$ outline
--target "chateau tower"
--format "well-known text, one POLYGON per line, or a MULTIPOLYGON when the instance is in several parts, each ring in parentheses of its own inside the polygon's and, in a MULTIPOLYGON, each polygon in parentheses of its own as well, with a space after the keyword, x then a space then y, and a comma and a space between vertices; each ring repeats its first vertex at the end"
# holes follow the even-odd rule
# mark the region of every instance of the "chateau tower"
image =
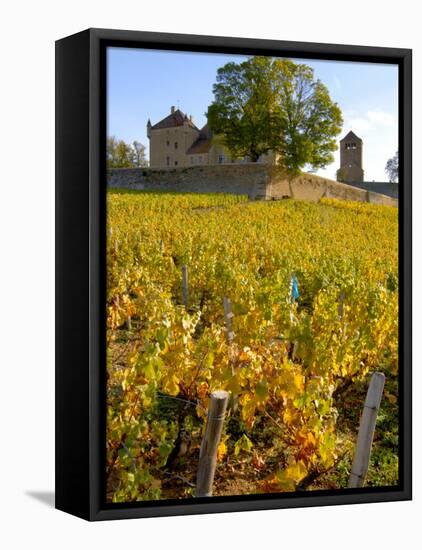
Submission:
POLYGON ((351 131, 340 141, 340 167, 337 173, 337 181, 345 183, 359 183, 364 181, 364 172, 362 166, 362 140, 351 131))
POLYGON ((186 155, 187 149, 193 144, 200 134, 200 130, 194 124, 192 118, 173 106, 170 109, 170 114, 156 124, 152 125, 149 118, 147 124, 147 136, 150 141, 150 167, 155 168, 166 168, 183 167, 188 165, 188 159, 186 155))

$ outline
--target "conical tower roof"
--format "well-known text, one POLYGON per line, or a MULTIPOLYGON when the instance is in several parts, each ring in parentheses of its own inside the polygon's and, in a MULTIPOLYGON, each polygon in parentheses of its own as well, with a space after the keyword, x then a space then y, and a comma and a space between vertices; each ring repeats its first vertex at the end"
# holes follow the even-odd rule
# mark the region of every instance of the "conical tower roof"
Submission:
POLYGON ((357 141, 362 142, 362 139, 357 136, 353 131, 349 131, 340 141, 342 142, 346 140, 353 140, 357 141))

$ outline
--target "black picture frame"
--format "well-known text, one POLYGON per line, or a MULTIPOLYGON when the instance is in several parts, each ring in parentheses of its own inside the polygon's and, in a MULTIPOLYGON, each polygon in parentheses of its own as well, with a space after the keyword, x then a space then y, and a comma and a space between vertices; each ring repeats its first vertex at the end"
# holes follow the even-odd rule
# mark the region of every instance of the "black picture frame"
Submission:
POLYGON ((411 499, 412 472, 411 441, 412 426, 411 373, 411 256, 412 52, 408 49, 343 45, 98 29, 89 29, 56 42, 56 508, 88 520, 100 520, 268 509, 405 500, 411 499), (400 422, 399 486, 288 494, 282 496, 273 494, 189 499, 181 501, 159 501, 120 505, 105 503, 105 304, 105 204, 106 74, 105 51, 108 46, 198 52, 255 54, 315 59, 398 64, 399 70, 399 151, 400 155, 399 244, 400 256, 399 283, 400 422))

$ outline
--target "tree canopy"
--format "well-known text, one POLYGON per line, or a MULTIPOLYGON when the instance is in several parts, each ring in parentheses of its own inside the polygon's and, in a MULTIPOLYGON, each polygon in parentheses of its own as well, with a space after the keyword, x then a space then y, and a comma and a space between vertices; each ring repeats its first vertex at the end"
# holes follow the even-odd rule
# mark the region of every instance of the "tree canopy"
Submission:
POLYGON ((145 155, 145 146, 138 141, 134 141, 133 144, 129 144, 122 140, 118 140, 113 136, 109 136, 107 139, 107 168, 129 168, 147 166, 148 164, 145 155))
POLYGON ((215 134, 220 134, 233 157, 237 158, 247 156, 254 162, 262 155, 272 151, 279 157, 279 163, 291 171, 297 172, 306 165, 310 165, 313 169, 324 167, 335 160, 332 153, 337 147, 335 137, 340 133, 343 120, 339 106, 331 100, 327 87, 320 80, 315 80, 313 69, 307 65, 295 63, 291 61, 257 56, 240 63, 231 62, 218 69, 216 81, 213 87, 214 99, 207 112, 209 126, 215 134))
POLYGON ((394 156, 390 158, 387 162, 385 167, 385 171, 387 174, 389 178, 390 182, 396 182, 398 179, 399 164, 398 151, 397 151, 394 156))

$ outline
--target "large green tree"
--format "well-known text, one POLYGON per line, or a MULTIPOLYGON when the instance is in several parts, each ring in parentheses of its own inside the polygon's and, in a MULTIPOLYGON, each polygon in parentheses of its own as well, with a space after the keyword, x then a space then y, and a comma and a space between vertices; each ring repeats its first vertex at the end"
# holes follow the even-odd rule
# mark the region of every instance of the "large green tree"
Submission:
POLYGON ((337 147, 336 137, 340 132, 343 121, 340 108, 330 97, 327 87, 320 81, 315 79, 313 69, 306 65, 268 57, 253 57, 241 63, 229 63, 217 70, 217 79, 213 87, 214 99, 207 112, 209 126, 214 133, 221 135, 228 149, 234 157, 248 156, 253 163, 263 154, 273 151, 278 154, 280 164, 295 173, 308 164, 315 168, 323 167, 334 161, 333 154, 337 147))

